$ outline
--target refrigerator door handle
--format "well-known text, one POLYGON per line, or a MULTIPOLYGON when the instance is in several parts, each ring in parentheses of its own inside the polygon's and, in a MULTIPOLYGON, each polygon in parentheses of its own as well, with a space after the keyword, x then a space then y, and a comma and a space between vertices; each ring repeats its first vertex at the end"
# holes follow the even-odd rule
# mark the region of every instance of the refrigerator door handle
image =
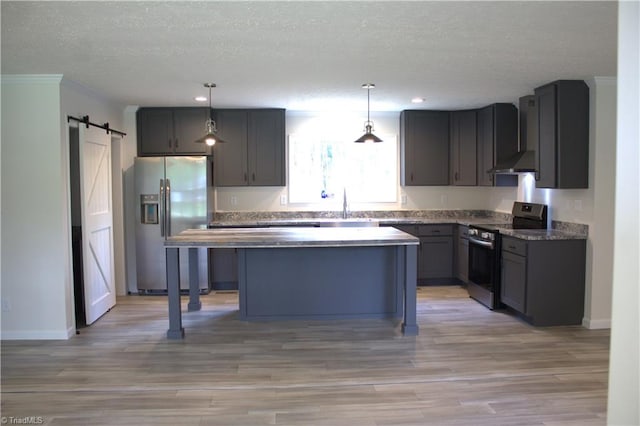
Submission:
POLYGON ((171 186, 170 179, 166 179, 166 202, 165 200, 166 206, 166 236, 168 237, 172 235, 171 228, 171 186))
POLYGON ((161 237, 165 237, 165 194, 164 179, 160 179, 160 185, 159 189, 160 197, 159 215, 160 229, 161 237))

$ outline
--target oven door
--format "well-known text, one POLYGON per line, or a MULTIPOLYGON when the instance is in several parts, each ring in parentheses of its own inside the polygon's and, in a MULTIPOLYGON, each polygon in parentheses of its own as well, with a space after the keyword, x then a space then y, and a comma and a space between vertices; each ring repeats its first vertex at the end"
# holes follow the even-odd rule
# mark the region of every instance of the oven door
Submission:
POLYGON ((469 282, 467 287, 470 296, 491 309, 496 309, 500 306, 499 297, 499 240, 491 242, 479 239, 469 236, 469 270, 468 274, 469 282))
POLYGON ((495 271, 494 265, 497 260, 495 246, 494 242, 480 240, 469 236, 469 269, 468 273, 469 281, 486 288, 490 290, 495 279, 495 271))

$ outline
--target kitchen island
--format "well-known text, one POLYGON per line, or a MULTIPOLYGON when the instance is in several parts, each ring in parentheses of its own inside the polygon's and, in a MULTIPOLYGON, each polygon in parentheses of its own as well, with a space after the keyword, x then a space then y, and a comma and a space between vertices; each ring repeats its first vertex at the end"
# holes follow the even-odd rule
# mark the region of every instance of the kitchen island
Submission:
MULTIPOLYGON (((286 228, 273 227, 244 229, 200 229, 188 230, 166 240, 167 276, 169 307, 169 323, 168 338, 176 339, 184 337, 180 300, 180 288, 179 248, 188 248, 190 256, 189 279, 191 283, 198 283, 197 248, 234 248, 238 250, 239 304, 239 319, 245 320, 337 319, 354 318, 403 318, 402 331, 404 335, 417 335, 416 312, 416 279, 418 238, 390 227, 364 227, 322 228, 304 227, 286 228)), ((200 309, 199 294, 196 285, 190 285, 189 311, 200 309)))

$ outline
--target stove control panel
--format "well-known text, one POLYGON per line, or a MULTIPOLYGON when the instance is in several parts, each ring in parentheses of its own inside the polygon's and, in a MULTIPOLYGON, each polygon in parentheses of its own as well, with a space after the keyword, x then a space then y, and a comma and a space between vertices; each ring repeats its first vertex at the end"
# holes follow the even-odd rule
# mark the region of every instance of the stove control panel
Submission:
POLYGON ((476 228, 470 228, 468 232, 469 237, 474 237, 482 239, 488 241, 494 241, 496 237, 496 233, 488 231, 481 230, 476 228))

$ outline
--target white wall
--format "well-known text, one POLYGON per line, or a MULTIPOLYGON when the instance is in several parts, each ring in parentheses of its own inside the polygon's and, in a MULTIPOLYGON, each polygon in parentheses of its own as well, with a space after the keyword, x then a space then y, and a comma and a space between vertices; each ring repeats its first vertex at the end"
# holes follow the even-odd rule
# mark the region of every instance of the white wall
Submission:
POLYGON ((2 239, 2 339, 59 339, 68 338, 73 332, 69 315, 73 308, 69 303, 69 289, 71 273, 69 266, 70 240, 68 209, 68 183, 62 146, 66 142, 61 133, 60 83, 62 76, 2 76, 2 239))
POLYGON ((589 208, 592 212, 591 221, 584 221, 589 224, 589 237, 587 249, 587 272, 586 276, 587 284, 585 299, 585 326, 592 328, 607 328, 611 326, 614 245, 613 247, 614 203, 616 164, 615 158, 616 142, 616 122, 617 80, 613 78, 597 78, 590 82, 592 112, 590 135, 591 142, 590 153, 590 169, 589 180, 592 193, 592 203, 589 208))
MULTIPOLYGON (((100 123, 109 122, 112 128, 119 128, 122 120, 120 110, 95 94, 75 84, 62 80, 62 76, 2 76, 2 230, 2 339, 65 339, 73 335, 75 330, 72 271, 69 193, 69 160, 67 115, 80 116, 89 115, 92 121, 100 123)), ((124 268, 120 264, 119 270, 122 275, 124 268)))
POLYGON ((613 285, 613 299, 607 424, 616 426, 640 425, 640 227, 640 40, 640 2, 632 1, 618 2, 618 101, 615 208, 615 219, 613 285))

